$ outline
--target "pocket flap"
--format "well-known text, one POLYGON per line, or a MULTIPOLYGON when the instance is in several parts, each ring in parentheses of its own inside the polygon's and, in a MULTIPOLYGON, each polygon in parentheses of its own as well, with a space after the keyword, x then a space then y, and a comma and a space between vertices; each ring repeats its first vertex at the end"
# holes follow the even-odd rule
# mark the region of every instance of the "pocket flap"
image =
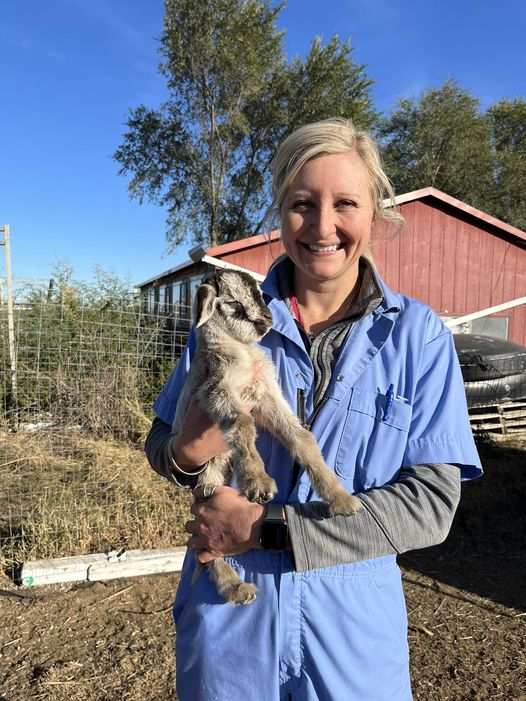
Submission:
POLYGON ((387 398, 385 394, 354 388, 353 391, 350 404, 350 409, 374 417, 375 420, 403 431, 409 431, 412 413, 411 406, 405 402, 395 398, 388 412, 388 416, 384 419, 384 415, 387 404, 387 398))

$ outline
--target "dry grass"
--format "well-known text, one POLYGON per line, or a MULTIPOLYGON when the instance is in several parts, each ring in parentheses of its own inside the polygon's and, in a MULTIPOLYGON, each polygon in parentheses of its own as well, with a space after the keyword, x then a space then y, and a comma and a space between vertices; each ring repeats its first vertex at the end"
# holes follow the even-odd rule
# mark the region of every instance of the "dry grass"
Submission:
POLYGON ((97 439, 78 431, 46 431, 30 432, 21 430, 16 433, 0 433, 0 483, 4 486, 0 495, 0 543, 2 547, 0 566, 5 569, 26 560, 103 552, 120 548, 160 548, 183 544, 185 540, 183 528, 191 498, 187 493, 173 487, 153 472, 148 464, 141 447, 111 439, 97 439))
POLYGON ((99 438, 113 437, 122 440, 143 443, 151 425, 151 418, 144 413, 144 403, 141 399, 141 386, 145 381, 144 372, 132 367, 122 367, 106 366, 102 364, 92 368, 89 375, 60 369, 47 378, 51 393, 54 398, 52 412, 55 421, 63 425, 74 425, 99 438))

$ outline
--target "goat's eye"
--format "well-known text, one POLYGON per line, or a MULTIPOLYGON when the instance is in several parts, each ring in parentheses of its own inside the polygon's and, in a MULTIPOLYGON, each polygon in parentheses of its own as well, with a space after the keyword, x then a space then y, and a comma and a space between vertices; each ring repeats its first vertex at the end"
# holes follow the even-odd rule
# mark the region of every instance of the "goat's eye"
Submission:
POLYGON ((238 301, 234 300, 230 301, 224 303, 228 306, 228 308, 232 310, 236 316, 240 317, 241 316, 245 316, 245 309, 242 303, 238 301))

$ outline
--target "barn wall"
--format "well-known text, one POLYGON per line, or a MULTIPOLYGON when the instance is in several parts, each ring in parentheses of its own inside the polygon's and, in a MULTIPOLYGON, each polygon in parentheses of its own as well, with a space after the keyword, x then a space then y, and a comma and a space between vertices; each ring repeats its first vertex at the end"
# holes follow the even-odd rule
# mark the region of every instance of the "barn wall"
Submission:
MULTIPOLYGON (((389 228, 383 223, 378 224, 373 234, 371 249, 380 273, 389 286, 428 304, 441 316, 459 316, 508 301, 526 295, 526 250, 522 249, 510 238, 504 237, 502 232, 442 203, 418 200, 402 204, 400 208, 407 225, 397 238, 389 240, 389 228)), ((523 305, 494 316, 508 316, 508 340, 526 346, 526 309, 523 305)))
MULTIPOLYGON (((381 222, 376 225, 372 237, 371 248, 375 262, 382 277, 391 288, 427 303, 441 316, 459 316, 521 297, 526 295, 526 250, 517 245, 516 240, 506 236, 502 230, 485 223, 435 198, 425 198, 401 204, 400 209, 408 224, 397 237, 393 237, 392 228, 381 222)), ((236 251, 236 245, 226 246, 220 256, 223 260, 265 275, 273 262, 284 250, 280 241, 265 242, 236 251)), ((526 304, 496 315, 508 317, 508 340, 526 346, 526 304)), ((184 274, 196 271, 204 266, 194 266, 184 274)))
POLYGON ((279 257, 284 251, 284 249, 280 241, 274 241, 271 243, 265 242, 247 249, 230 252, 220 256, 224 260, 252 271, 265 275, 268 271, 275 259, 279 257))
MULTIPOLYGON (((418 200, 400 205, 407 225, 398 236, 393 237, 392 228, 380 222, 373 232, 371 248, 375 262, 382 277, 390 287, 430 305, 440 316, 459 316, 521 297, 526 295, 526 250, 522 249, 510 238, 506 238, 501 231, 441 202, 418 200)), ((284 250, 280 241, 265 243, 244 250, 229 252, 221 257, 225 260, 265 275, 273 262, 284 250)), ((508 317, 508 340, 526 346, 526 305, 495 315, 508 317)))

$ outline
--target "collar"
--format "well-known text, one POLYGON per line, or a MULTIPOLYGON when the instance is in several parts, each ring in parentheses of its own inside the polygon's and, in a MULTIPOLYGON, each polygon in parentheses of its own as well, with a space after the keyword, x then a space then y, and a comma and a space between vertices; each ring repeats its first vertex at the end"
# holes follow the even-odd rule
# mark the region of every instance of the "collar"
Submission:
MULTIPOLYGON (((360 292, 359 298, 362 315, 371 311, 374 315, 400 311, 400 303, 399 296, 388 288, 379 275, 371 259, 361 256, 360 265, 363 271, 363 280, 360 292)), ((286 306, 284 300, 290 295, 290 282, 293 262, 286 256, 273 266, 261 286, 261 290, 266 298, 267 304, 280 301, 286 306)))

